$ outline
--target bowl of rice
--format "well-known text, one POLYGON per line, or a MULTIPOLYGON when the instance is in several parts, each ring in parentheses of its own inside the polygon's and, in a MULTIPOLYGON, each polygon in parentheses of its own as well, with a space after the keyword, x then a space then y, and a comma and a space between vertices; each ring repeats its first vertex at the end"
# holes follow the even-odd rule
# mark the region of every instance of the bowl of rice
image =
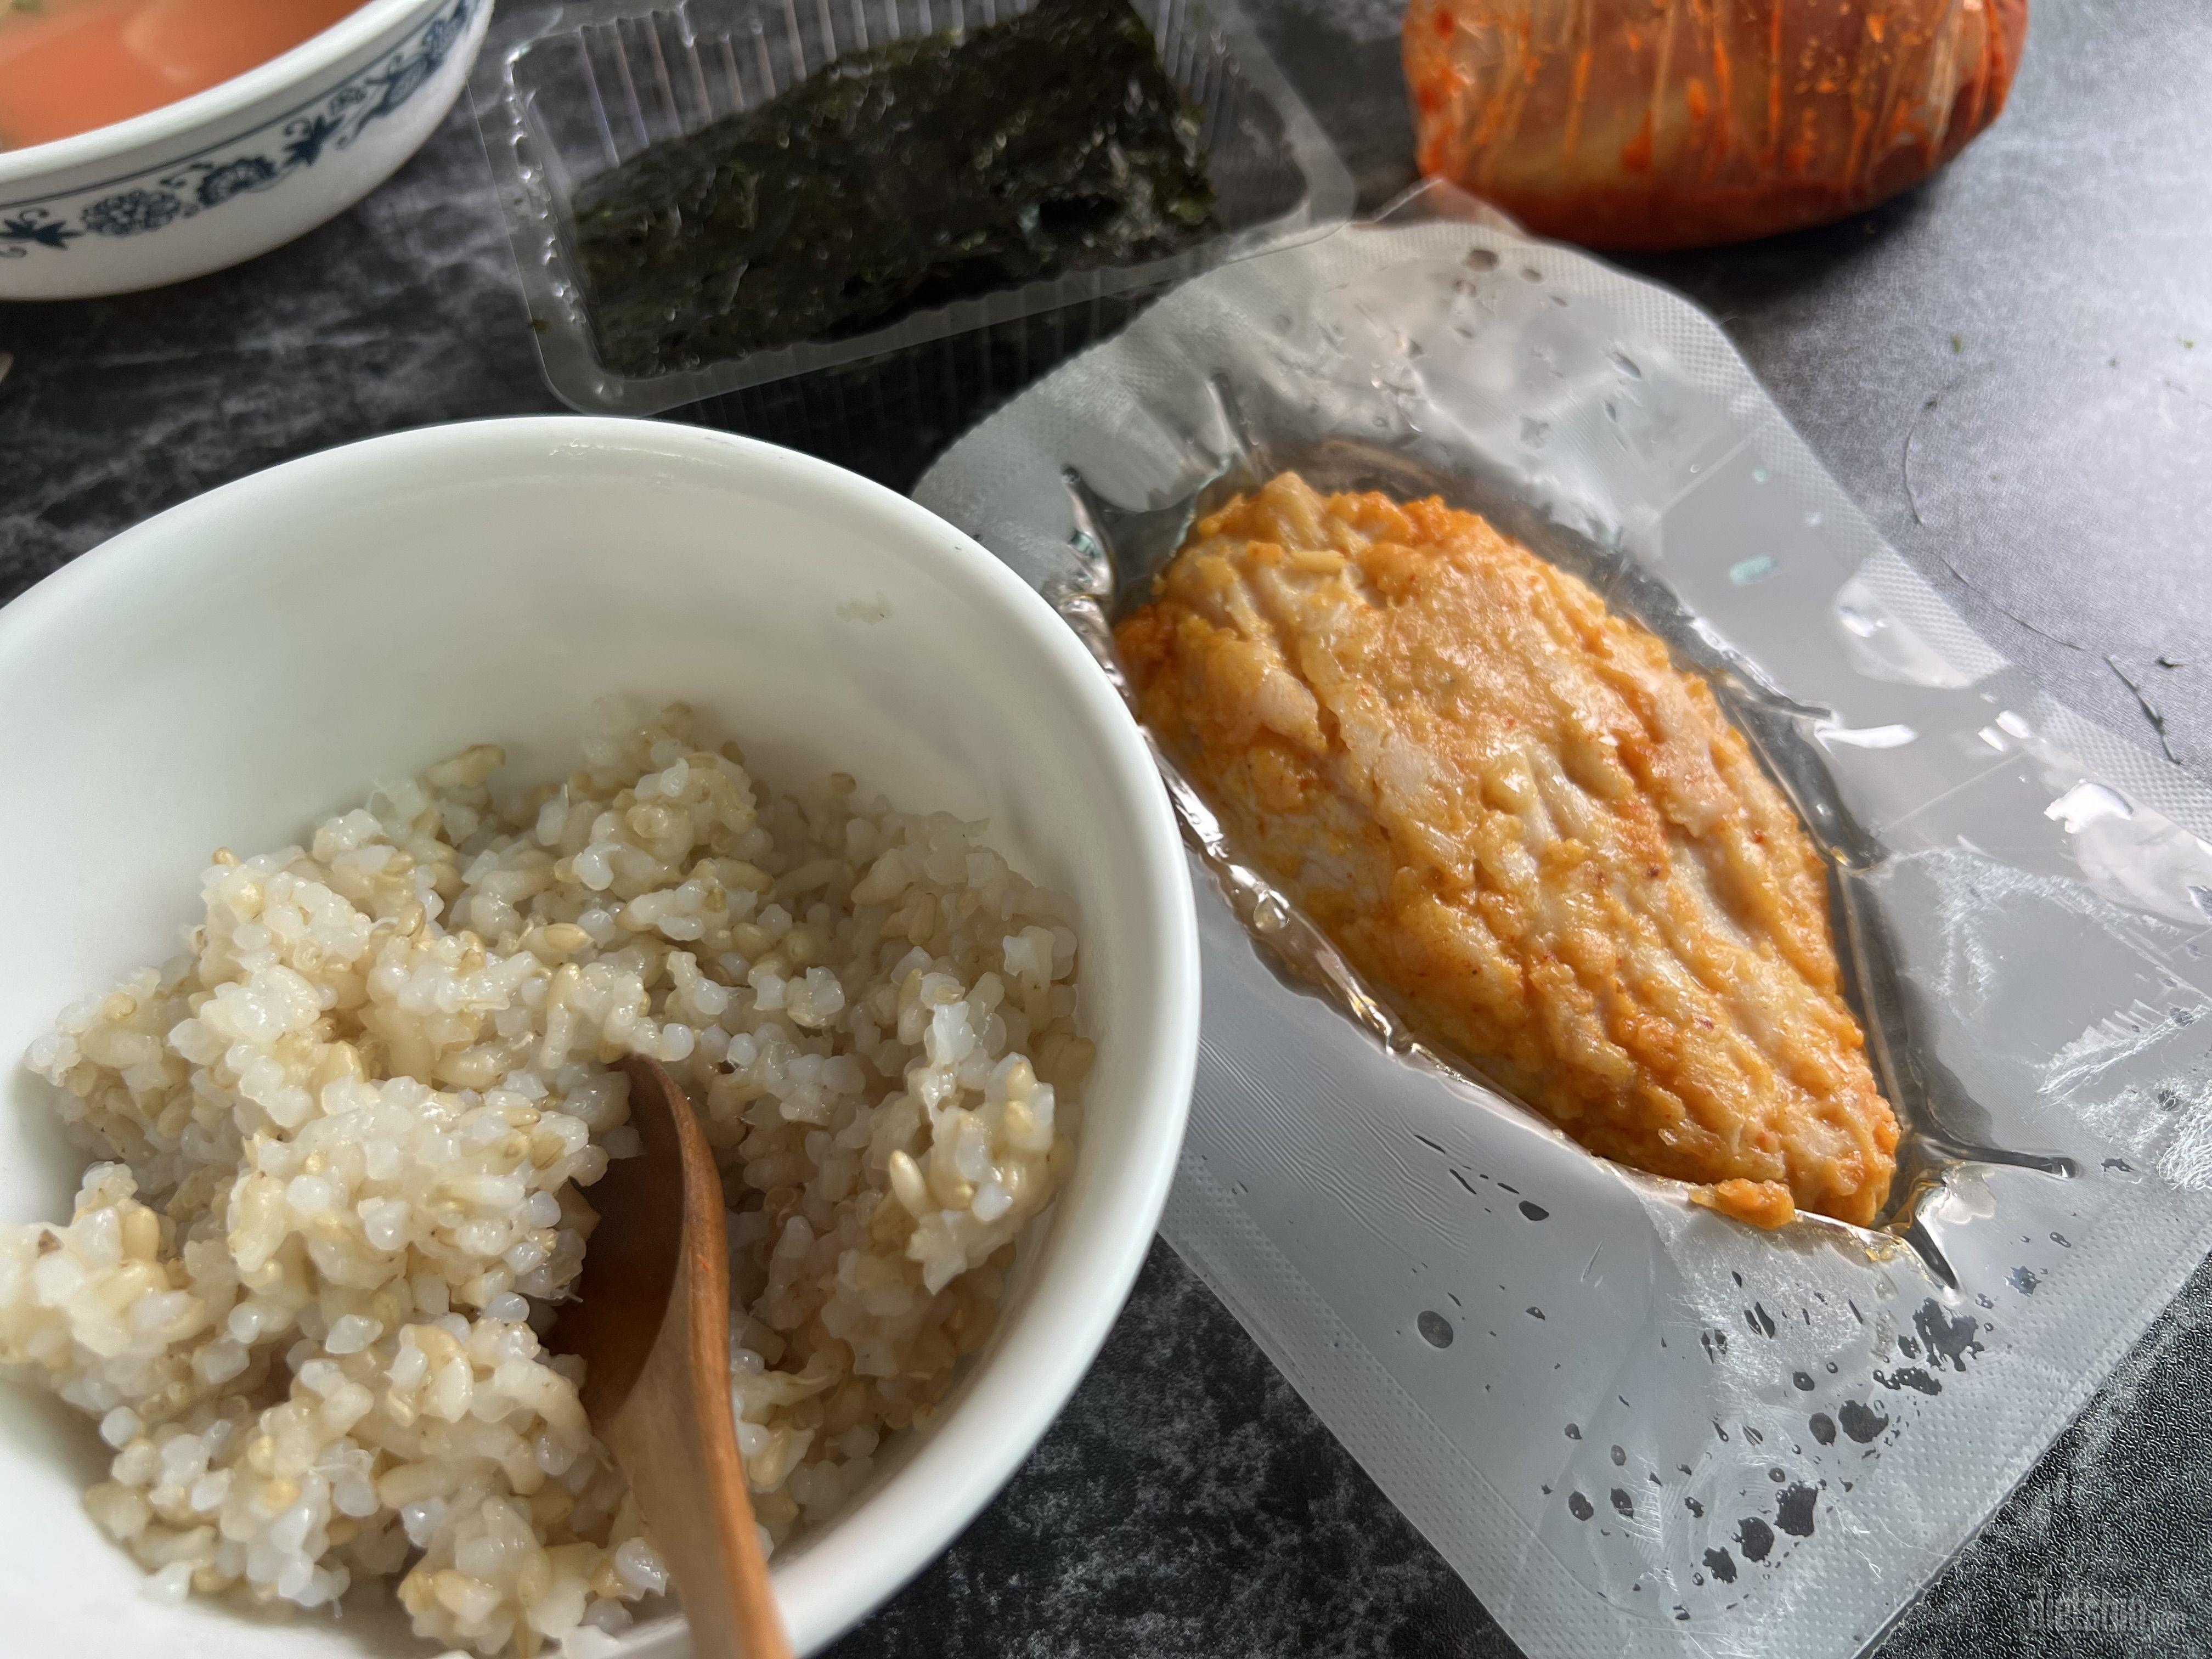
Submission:
POLYGON ((46 1654, 98 1643, 228 1659, 470 1652, 635 1659, 690 1650, 654 1540, 578 1402, 579 1363, 539 1341, 590 1245, 592 1182, 636 1146, 617 1060, 658 1057, 695 1102, 725 1177, 733 1277, 732 1406, 785 1618, 802 1653, 834 1639, 945 1547, 1027 1455, 1095 1355, 1148 1249, 1178 1152, 1195 1055, 1200 980, 1185 856, 1139 734, 1097 668, 1042 601, 974 542, 908 501, 811 458, 689 427, 569 418, 490 422, 383 437, 274 468, 185 503, 88 554, 0 611, 0 855, 15 872, 14 931, 0 970, 0 1547, 18 1583, 9 1646, 46 1654))

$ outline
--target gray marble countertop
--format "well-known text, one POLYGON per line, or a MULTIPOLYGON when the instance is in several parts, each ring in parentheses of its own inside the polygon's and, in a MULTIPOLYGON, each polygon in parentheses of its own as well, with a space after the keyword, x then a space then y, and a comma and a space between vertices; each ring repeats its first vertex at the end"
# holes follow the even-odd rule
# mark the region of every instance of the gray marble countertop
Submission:
MULTIPOLYGON (((2032 40, 2009 112, 1946 175, 1860 221, 1741 249, 1641 262, 1712 309, 1815 451, 1887 537, 2001 648, 2075 707, 2155 750, 2161 740, 2123 673, 2160 713, 2174 759, 2203 775, 2212 759, 2212 9, 2199 0, 2034 0, 2032 40)), ((943 1559, 834 1650, 837 1659, 1150 1659, 1513 1654, 1514 1646, 1176 1256, 1158 1245, 1103 1354, 1064 1415, 1012 1484, 943 1559)), ((332 224, 247 266, 155 295, 0 312, 0 601, 135 520, 230 478, 329 445, 432 422, 549 410, 473 125, 459 110, 392 183, 332 224)), ((1877 1649, 1883 1656, 2200 1654, 2212 1624, 2212 1269, 2202 1270, 1979 1536, 1923 1591, 1877 1649)), ((1397 0, 1253 0, 1252 9, 1376 204, 1410 180, 1410 137, 1396 64, 1397 0)))

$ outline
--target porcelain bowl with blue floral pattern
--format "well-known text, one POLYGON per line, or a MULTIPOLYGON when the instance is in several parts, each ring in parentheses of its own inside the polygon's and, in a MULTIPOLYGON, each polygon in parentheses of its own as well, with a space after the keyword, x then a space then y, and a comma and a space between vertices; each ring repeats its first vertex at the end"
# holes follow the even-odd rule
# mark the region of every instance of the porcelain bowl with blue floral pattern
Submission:
POLYGON ((372 0, 319 35, 237 77, 162 108, 72 137, 0 153, 0 301, 81 298, 159 287, 235 264, 299 236, 344 210, 386 179, 422 145, 456 100, 482 40, 492 0, 372 0))

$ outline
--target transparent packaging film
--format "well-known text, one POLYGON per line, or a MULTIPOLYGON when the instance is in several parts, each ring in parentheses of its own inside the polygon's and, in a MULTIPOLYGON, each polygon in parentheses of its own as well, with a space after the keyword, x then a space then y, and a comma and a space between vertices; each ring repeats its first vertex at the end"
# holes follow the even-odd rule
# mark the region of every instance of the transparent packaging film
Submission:
POLYGON ((1829 857, 1836 942, 1881 1084, 1905 1128, 1890 1212, 1874 1230, 1813 1216, 1764 1233, 1692 1204, 1686 1188, 1601 1161, 1405 1033, 1317 933, 1220 838, 1203 803, 1161 758, 1203 875, 1206 1034, 1190 1132, 1165 1231, 1335 1431, 1528 1652, 1847 1656, 1868 1644, 2002 1499, 2212 1244, 2211 792, 2044 697, 1890 549, 1820 467, 1711 320, 1685 301, 1571 250, 1529 240, 1446 186, 1427 186, 1380 221, 1204 275, 1024 394, 954 446, 915 493, 1038 586, 1115 673, 1109 629, 1179 544, 1200 506, 1291 465, 1320 486, 1444 495, 1583 575, 1707 678, 1829 857))

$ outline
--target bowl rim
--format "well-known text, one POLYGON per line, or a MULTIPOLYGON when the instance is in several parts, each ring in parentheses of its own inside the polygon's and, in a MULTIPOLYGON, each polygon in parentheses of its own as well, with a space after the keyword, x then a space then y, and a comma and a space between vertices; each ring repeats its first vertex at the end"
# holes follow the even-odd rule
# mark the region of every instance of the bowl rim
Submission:
MULTIPOLYGON (((177 100, 88 131, 12 150, 0 149, 0 189, 123 156, 125 152, 179 139, 307 80, 368 46, 409 15, 437 9, 447 0, 367 0, 365 3, 308 40, 230 78, 177 100)), ((162 166, 161 158, 149 158, 148 166, 162 166)))
MULTIPOLYGON (((313 514, 327 485, 344 477, 444 483, 520 475, 556 453, 568 465, 590 454, 647 476, 666 463, 726 468, 799 511, 836 510, 863 534, 879 527, 904 556, 932 562, 1041 653, 1079 729, 1097 738, 1091 759, 1130 808, 1144 889, 1127 897, 1146 913, 1138 937, 1156 941, 1157 979, 1133 988, 1127 1006, 1153 1039, 1135 1066, 1127 1104, 1146 1125, 1114 1177, 1115 1220, 1060 1265, 1083 1295, 1066 1297, 1048 1333, 1021 1345, 1025 1386, 1011 1408, 1000 1400, 994 1432, 951 1473, 941 1468, 927 1493, 871 1516, 872 1498, 828 1524, 820 1541, 860 1521, 843 1547, 805 1549, 774 1574, 796 1650, 815 1653, 872 1613, 948 1548, 1027 1460, 1074 1393, 1117 1319, 1152 1246, 1178 1165, 1200 1047, 1200 955, 1188 855, 1141 732, 1086 647, 1033 588, 967 533, 907 497, 826 461, 744 436, 689 425, 612 416, 536 416, 442 423, 359 441, 267 467, 169 507, 64 565, 0 609, 0 659, 58 623, 76 606, 128 596, 137 572, 185 553, 174 542, 246 506, 313 514)), ((683 1650, 678 1614, 626 1632, 622 1651, 634 1659, 660 1659, 683 1650)), ((918 1452, 981 1404, 972 1395, 945 1415, 918 1452)), ((192 558, 203 568, 219 568, 226 553, 204 542, 192 558)))

